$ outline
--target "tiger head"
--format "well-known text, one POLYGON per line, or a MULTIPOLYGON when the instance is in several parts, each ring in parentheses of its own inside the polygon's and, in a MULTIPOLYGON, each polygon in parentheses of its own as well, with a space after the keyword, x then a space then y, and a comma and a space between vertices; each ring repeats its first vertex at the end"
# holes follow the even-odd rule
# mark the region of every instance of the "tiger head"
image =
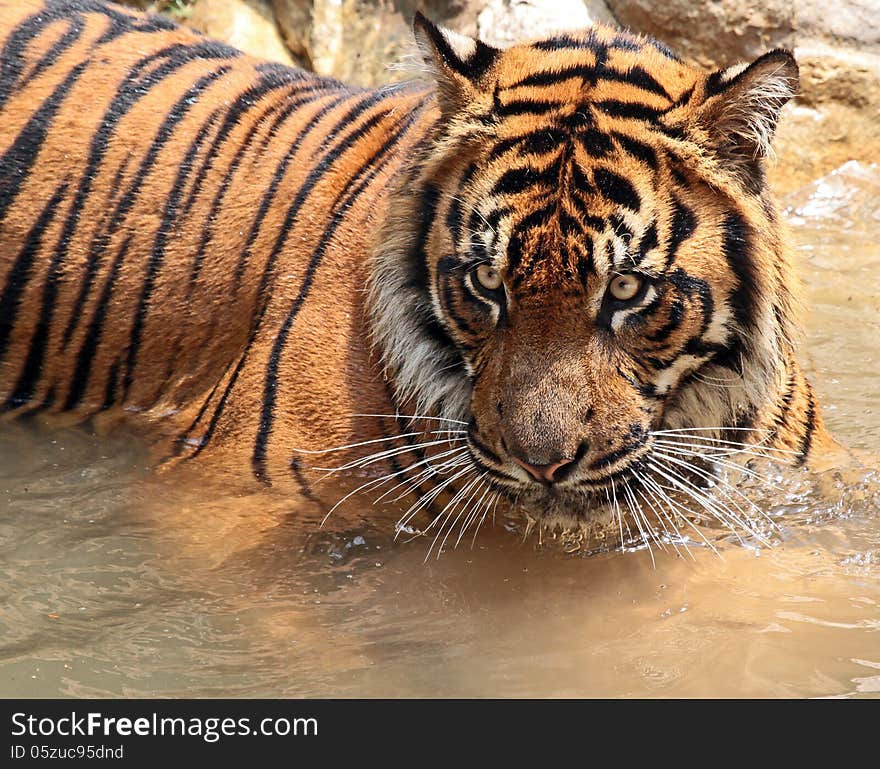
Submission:
POLYGON ((422 413, 466 422, 470 460, 486 477, 540 515, 567 523, 584 520, 614 485, 648 458, 658 431, 667 428, 727 428, 746 423, 775 397, 796 330, 792 269, 762 170, 781 109, 797 88, 798 69, 790 53, 778 49, 746 65, 708 73, 687 64, 660 43, 601 26, 498 49, 416 18, 416 38, 434 75, 439 114, 434 131, 395 195, 374 257, 369 304, 376 340, 398 395, 422 413))

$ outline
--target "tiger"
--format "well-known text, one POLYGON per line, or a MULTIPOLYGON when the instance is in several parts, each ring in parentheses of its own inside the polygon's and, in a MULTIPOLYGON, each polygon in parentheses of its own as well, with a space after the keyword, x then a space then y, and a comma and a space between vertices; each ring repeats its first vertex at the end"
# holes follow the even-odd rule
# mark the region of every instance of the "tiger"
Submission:
POLYGON ((798 66, 791 52, 777 48, 748 63, 708 71, 687 62, 659 41, 601 24, 498 47, 415 16, 412 28, 428 77, 367 89, 250 56, 164 18, 95 0, 0 0, 0 409, 6 417, 131 427, 162 439, 164 464, 196 464, 218 475, 301 495, 315 494, 309 471, 327 450, 342 452, 337 469, 376 471, 362 487, 399 489, 417 500, 408 515, 471 521, 500 500, 542 524, 575 528, 623 512, 641 529, 678 524, 687 509, 674 495, 702 496, 717 463, 734 463, 738 454, 812 467, 840 449, 824 425, 820 405, 796 355, 802 332, 798 271, 765 172, 781 110, 798 90, 798 66))

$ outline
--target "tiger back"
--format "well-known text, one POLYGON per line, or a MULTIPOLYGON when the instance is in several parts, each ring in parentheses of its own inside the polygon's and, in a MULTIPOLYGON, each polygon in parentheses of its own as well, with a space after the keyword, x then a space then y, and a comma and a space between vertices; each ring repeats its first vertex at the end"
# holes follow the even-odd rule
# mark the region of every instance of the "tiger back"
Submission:
POLYGON ((361 294, 366 279, 365 255, 388 182, 425 128, 423 87, 401 86, 366 92, 293 69, 256 60, 166 21, 90 0, 67 2, 2 0, 0 116, 0 408, 9 415, 64 414, 112 421, 121 415, 173 438, 175 454, 199 454, 216 445, 241 466, 259 465, 272 436, 281 433, 286 465, 294 446, 341 442, 351 412, 389 412, 364 333, 361 294), (291 401, 278 383, 281 379, 296 383, 291 401))

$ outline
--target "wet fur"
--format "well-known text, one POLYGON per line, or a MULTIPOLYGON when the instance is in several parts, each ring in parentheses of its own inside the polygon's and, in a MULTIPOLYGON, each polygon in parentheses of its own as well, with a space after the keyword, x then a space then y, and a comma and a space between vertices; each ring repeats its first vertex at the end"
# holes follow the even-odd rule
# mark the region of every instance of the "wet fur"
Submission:
POLYGON ((168 461, 204 461, 217 472, 311 493, 303 452, 385 438, 384 447, 402 446, 411 413, 475 423, 502 463, 505 431, 521 443, 566 446, 586 429, 578 420, 588 404, 595 413, 589 435, 617 446, 642 404, 633 381, 572 359, 570 350, 599 345, 592 325, 608 274, 599 269, 576 274, 587 231, 595 238, 594 253, 624 253, 646 234, 646 211, 622 210, 620 184, 598 170, 609 163, 648 206, 658 229, 655 254, 670 248, 682 200, 694 222, 673 257, 684 272, 703 275, 713 291, 714 313, 699 342, 716 345, 688 358, 683 338, 663 378, 640 383, 654 389, 651 427, 745 427, 761 431, 766 445, 792 450, 800 463, 830 444, 815 397, 796 360, 798 280, 762 167, 781 107, 796 90, 797 68, 790 54, 776 50, 746 67, 710 74, 683 62, 657 42, 601 26, 500 51, 417 18, 416 34, 436 84, 409 83, 368 92, 250 57, 159 19, 92 0, 0 0, 0 287, 0 410, 9 415, 133 422, 162 439, 168 461), (546 166, 541 152, 501 150, 504 140, 554 122, 571 121, 567 142, 594 142, 561 169, 561 190, 574 189, 576 178, 595 178, 586 211, 612 229, 578 220, 569 195, 497 184, 511 168, 546 166), (443 258, 472 262, 466 241, 503 272, 524 271, 511 305, 522 333, 505 331, 502 345, 477 315, 460 282, 441 293, 443 258), (560 195, 557 213, 523 236, 515 266, 510 246, 516 228, 549 194, 560 195), (722 258, 722 221, 735 221, 748 236, 741 254, 722 258), (497 220, 495 243, 479 245, 488 212, 506 206, 512 213, 497 220), (559 364, 558 379, 535 377, 559 364), (508 417, 499 416, 498 399, 507 399, 508 417), (578 109, 590 114, 576 127, 578 109), (449 231, 457 215, 462 233, 449 231))

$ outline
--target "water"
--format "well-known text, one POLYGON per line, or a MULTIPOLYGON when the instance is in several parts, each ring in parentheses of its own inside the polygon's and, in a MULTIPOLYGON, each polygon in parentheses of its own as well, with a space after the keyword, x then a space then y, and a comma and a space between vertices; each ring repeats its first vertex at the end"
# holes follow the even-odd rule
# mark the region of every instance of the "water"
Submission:
MULTIPOLYGON (((391 543, 392 518, 368 508, 348 533, 321 532, 322 511, 264 494, 245 494, 150 474, 145 453, 135 437, 7 425, 0 430, 0 695, 7 697, 87 696, 879 696, 880 690, 880 473, 831 472, 817 479, 795 471, 775 489, 746 484, 777 524, 768 547, 707 531, 721 556, 704 547, 691 547, 692 557, 642 551, 583 556, 569 542, 522 540, 517 522, 505 521, 482 531, 475 547, 461 546, 425 563, 425 542, 391 543)), ((880 247, 880 169, 851 163, 789 198, 788 214, 803 260, 810 310, 808 349, 830 428, 846 444, 876 454, 880 445, 880 386, 877 341, 880 336, 880 247)))

